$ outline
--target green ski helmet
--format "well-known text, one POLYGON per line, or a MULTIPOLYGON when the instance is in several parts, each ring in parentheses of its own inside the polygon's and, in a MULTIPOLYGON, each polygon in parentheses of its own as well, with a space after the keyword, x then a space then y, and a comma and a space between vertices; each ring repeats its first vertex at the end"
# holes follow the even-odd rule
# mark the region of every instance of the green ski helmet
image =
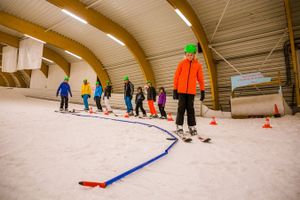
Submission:
POLYGON ((69 77, 67 76, 65 76, 64 79, 65 81, 69 81, 69 77))
POLYGON ((130 78, 126 75, 127 76, 124 76, 123 80, 126 81, 130 80, 128 79, 130 78))
POLYGON ((184 52, 187 53, 191 53, 196 54, 197 49, 195 45, 193 44, 187 44, 184 49, 184 52))
POLYGON ((98 81, 94 84, 99 85, 100 85, 100 83, 98 81))

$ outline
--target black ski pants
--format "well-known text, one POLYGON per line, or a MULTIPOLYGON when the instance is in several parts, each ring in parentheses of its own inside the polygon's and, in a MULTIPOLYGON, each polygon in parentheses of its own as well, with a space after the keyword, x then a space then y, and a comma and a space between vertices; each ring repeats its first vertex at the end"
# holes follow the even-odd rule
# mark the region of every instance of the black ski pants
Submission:
POLYGON ((102 110, 101 99, 101 97, 97 96, 96 95, 95 99, 97 107, 98 110, 102 110))
POLYGON ((166 117, 167 117, 166 113, 164 109, 165 108, 164 105, 160 104, 159 105, 158 103, 159 109, 161 116, 166 117))
POLYGON ((66 96, 61 96, 61 100, 60 107, 62 110, 64 105, 66 110, 68 107, 68 97, 66 96))
POLYGON ((136 115, 139 115, 139 109, 141 109, 141 110, 144 116, 145 114, 146 116, 146 112, 143 107, 143 102, 140 102, 136 103, 136 109, 135 107, 136 115))
POLYGON ((195 116, 194 103, 194 99, 195 95, 189 94, 178 94, 178 107, 176 120, 176 124, 179 125, 183 125, 184 121, 184 118, 185 110, 187 110, 187 116, 188 126, 195 126, 196 124, 195 116))

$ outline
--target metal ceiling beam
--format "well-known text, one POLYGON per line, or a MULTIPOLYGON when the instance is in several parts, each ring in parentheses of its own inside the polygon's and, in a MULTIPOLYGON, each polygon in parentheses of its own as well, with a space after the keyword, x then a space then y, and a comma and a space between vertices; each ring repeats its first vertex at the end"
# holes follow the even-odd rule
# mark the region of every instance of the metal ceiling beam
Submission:
MULTIPOLYGON (((44 57, 54 62, 65 72, 67 76, 70 76, 70 64, 67 60, 57 53, 51 49, 46 47, 44 47, 43 50, 43 57, 44 57)), ((0 42, 16 48, 20 48, 19 47, 20 38, 17 37, 0 31, 0 42)), ((44 69, 43 69, 44 71, 46 70, 44 69)), ((47 74, 46 78, 48 76, 47 74)))
POLYGON ((114 22, 110 19, 98 12, 92 9, 88 9, 86 5, 77 0, 67 0, 69 1, 61 0, 46 0, 60 8, 65 9, 81 17, 87 21, 91 25, 105 33, 112 35, 123 42, 133 55, 139 65, 144 76, 145 80, 150 80, 155 86, 155 79, 154 74, 152 68, 150 64, 146 58, 144 51, 139 44, 131 34, 126 30, 118 24, 114 22))
POLYGON ((107 79, 109 81, 109 76, 98 58, 94 55, 95 54, 86 47, 75 41, 71 39, 52 31, 45 32, 46 29, 38 25, 34 24, 22 19, 6 13, 0 10, 0 24, 14 30, 27 34, 44 41, 50 44, 62 49, 67 50, 81 57, 91 66, 100 80, 102 85, 105 85, 107 79))
POLYGON ((69 62, 63 57, 59 54, 53 50, 49 48, 45 47, 44 46, 43 53, 43 57, 47 58, 47 59, 51 60, 55 63, 64 71, 67 76, 70 76, 70 66, 71 66, 69 62))
POLYGON ((300 107, 300 86, 299 88, 300 82, 300 78, 298 74, 299 74, 298 67, 297 67, 299 63, 297 65, 297 55, 294 40, 293 24, 292 19, 292 13, 290 4, 290 0, 284 0, 285 10, 287 21, 289 36, 291 48, 292 58, 292 62, 294 74, 295 79, 296 93, 296 101, 297 107, 300 107))
POLYGON ((210 79, 211 92, 212 96, 212 104, 214 109, 218 109, 219 107, 218 98, 217 77, 217 71, 216 67, 214 63, 213 57, 208 45, 208 40, 205 32, 203 28, 201 23, 196 14, 190 5, 187 1, 188 0, 167 0, 170 5, 174 7, 174 9, 179 9, 183 15, 187 18, 192 25, 191 28, 193 32, 201 46, 203 54, 206 64, 207 65, 210 79))

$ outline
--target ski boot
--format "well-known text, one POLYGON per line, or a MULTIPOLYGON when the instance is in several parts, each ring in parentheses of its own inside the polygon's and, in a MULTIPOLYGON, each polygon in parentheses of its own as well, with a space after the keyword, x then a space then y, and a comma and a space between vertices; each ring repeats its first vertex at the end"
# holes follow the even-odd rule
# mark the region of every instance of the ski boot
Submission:
POLYGON ((61 108, 58 110, 62 112, 63 110, 63 108, 61 108))
POLYGON ((189 126, 188 129, 189 127, 189 132, 191 136, 194 136, 198 134, 195 126, 189 126))
POLYGON ((127 114, 130 116, 134 116, 134 113, 132 111, 127 114))
POLYGON ((188 136, 185 135, 183 130, 183 126, 177 125, 177 127, 175 133, 185 142, 191 142, 192 140, 192 138, 188 136))

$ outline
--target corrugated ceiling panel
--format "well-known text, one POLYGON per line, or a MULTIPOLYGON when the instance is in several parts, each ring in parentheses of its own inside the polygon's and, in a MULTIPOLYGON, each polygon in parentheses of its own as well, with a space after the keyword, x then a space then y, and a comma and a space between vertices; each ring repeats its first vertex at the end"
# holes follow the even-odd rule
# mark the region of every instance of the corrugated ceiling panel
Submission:
MULTIPOLYGON (((111 0, 109 1, 101 1, 93 8, 119 24, 131 33, 137 40, 145 51, 148 56, 156 55, 162 52, 166 52, 183 48, 184 44, 193 42, 197 42, 192 32, 177 15, 167 1, 147 0, 142 0, 138 1, 134 0, 129 0, 125 1, 121 0, 111 0)), ((92 2, 84 0, 82 2, 86 4, 92 2)))
MULTIPOLYGON (((283 50, 283 44, 288 38, 287 34, 283 35, 286 30, 286 21, 283 1, 279 0, 272 1, 268 0, 260 0, 262 1, 250 0, 246 1, 240 0, 231 0, 224 15, 217 32, 211 45, 234 66, 243 73, 257 72, 259 67, 269 53, 274 47, 281 37, 282 38, 274 52, 262 68, 261 72, 266 76, 276 77, 279 70, 283 79, 285 80, 286 74, 283 50)), ((206 30, 210 40, 227 2, 217 0, 207 1, 189 0, 206 30)), ((229 110, 229 100, 231 89, 230 77, 239 74, 234 70, 219 57, 214 53, 214 58, 218 61, 217 65, 220 102, 223 108, 229 110)), ((291 103, 292 92, 291 87, 285 87, 283 91, 287 101, 291 103)), ((245 95, 256 95, 261 93, 254 89, 248 89, 245 95)), ((273 93, 277 91, 278 87, 270 87, 264 89, 266 93, 273 93)))
MULTIPOLYGON (((177 15, 174 11, 173 7, 166 1, 148 0, 139 0, 141 1, 131 0, 126 1, 120 0, 113 0, 107 1, 100 1, 91 8, 98 11, 122 26, 134 36, 144 50, 153 68, 157 84, 157 88, 161 87, 165 87, 169 95, 172 95, 173 85, 173 77, 179 61, 183 59, 183 48, 188 43, 196 43, 197 41, 193 33, 177 15)), ((206 66, 203 66, 206 78, 207 92, 207 104, 211 105, 210 89, 206 66)), ((88 5, 97 1, 85 0, 80 0, 87 5, 88 5)), ((118 73, 115 69, 111 74, 118 73)))

